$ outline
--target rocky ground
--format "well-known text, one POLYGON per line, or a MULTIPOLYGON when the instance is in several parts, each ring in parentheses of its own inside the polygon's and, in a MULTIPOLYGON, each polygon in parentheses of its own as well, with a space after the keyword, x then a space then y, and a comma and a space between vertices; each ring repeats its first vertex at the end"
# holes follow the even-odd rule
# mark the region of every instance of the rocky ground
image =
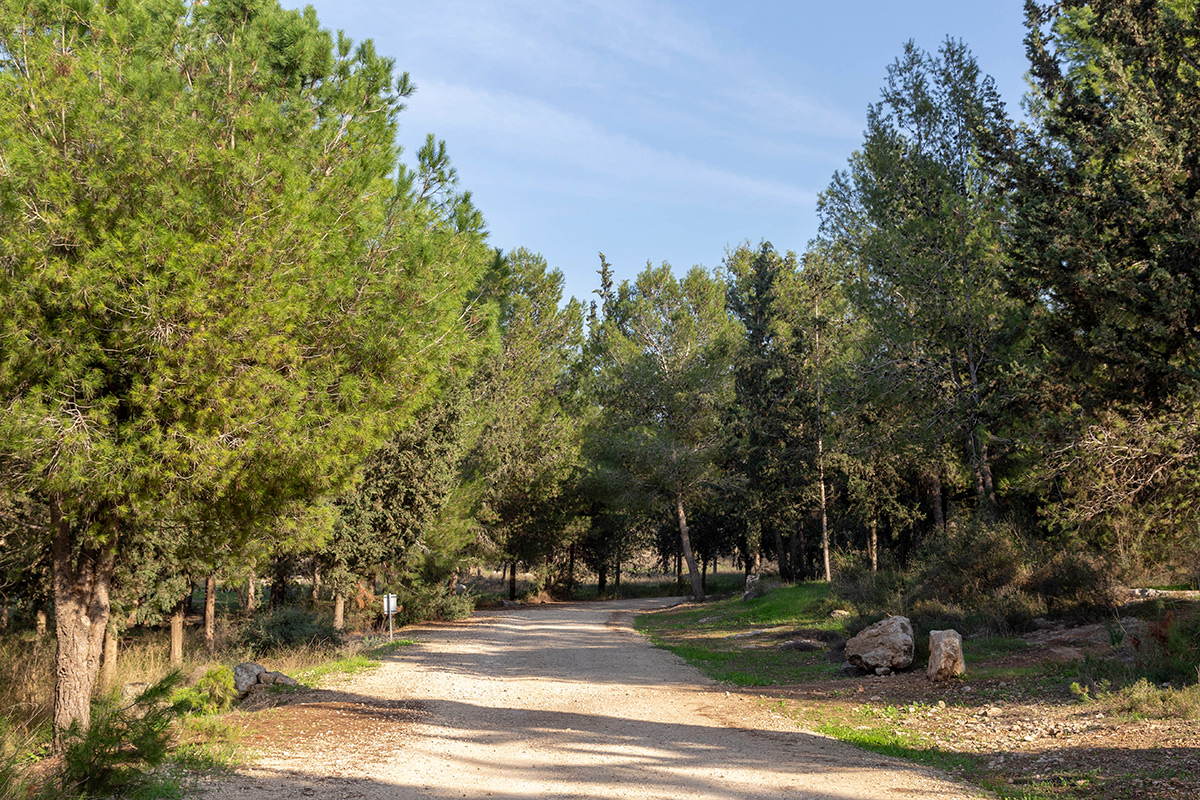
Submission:
MULTIPOLYGON (((859 720, 864 727, 882 725, 949 756, 962 756, 964 771, 1014 797, 1191 800, 1200 797, 1200 721, 1139 719, 1070 690, 1075 662, 1085 656, 1106 657, 1114 655, 1108 629, 1102 625, 1057 625, 1028 635, 1029 649, 973 663, 967 680, 932 683, 919 671, 881 677, 830 680, 789 687, 771 687, 770 697, 786 700, 786 714, 805 726, 836 720, 859 720)), ((1141 623, 1134 619, 1125 619, 1128 636, 1135 636, 1141 623)), ((966 640, 963 648, 969 652, 973 642, 966 640)))

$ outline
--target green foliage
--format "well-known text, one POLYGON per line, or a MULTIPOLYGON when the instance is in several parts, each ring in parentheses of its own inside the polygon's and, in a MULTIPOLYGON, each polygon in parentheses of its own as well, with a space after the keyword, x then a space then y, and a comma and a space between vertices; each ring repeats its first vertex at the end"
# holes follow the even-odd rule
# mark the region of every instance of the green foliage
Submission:
POLYGON ((591 337, 596 365, 592 392, 602 412, 588 429, 586 446, 589 456, 605 470, 623 507, 653 509, 660 518, 668 514, 676 518, 682 554, 687 561, 693 597, 704 596, 688 532, 686 508, 721 480, 721 465, 728 437, 725 422, 733 388, 730 360, 736 341, 736 331, 725 311, 724 285, 700 268, 693 268, 679 281, 666 263, 657 268, 649 265, 633 282, 625 281, 607 303, 608 315, 591 337))
POLYGON ((1025 577, 1026 563, 1020 534, 1011 523, 984 523, 974 519, 969 521, 953 523, 945 535, 927 543, 921 552, 917 591, 919 596, 958 604, 977 605, 1008 587, 1021 584, 1025 577))
POLYGON ((238 697, 232 669, 227 666, 219 666, 207 670, 194 687, 185 687, 177 690, 172 696, 172 703, 187 713, 205 715, 220 713, 226 711, 238 697))
POLYGON ((275 650, 309 644, 337 644, 340 640, 340 634, 324 617, 301 607, 292 605, 284 605, 277 609, 257 616, 243 631, 239 643, 256 653, 268 653, 275 650))
POLYGON ((481 364, 473 384, 473 400, 479 411, 479 435, 467 462, 467 474, 482 486, 477 515, 505 559, 536 565, 547 559, 567 540, 577 502, 572 494, 580 466, 580 450, 584 413, 577 392, 577 367, 583 343, 581 303, 573 299, 562 305, 562 271, 550 268, 542 256, 519 248, 495 264, 485 287, 499 307, 500 348, 481 364))
POLYGON ((149 780, 149 772, 164 762, 170 751, 174 735, 173 725, 183 709, 169 700, 180 680, 179 673, 173 673, 149 687, 127 704, 114 694, 98 701, 92 715, 91 723, 86 730, 74 724, 62 736, 62 765, 51 779, 52 784, 68 797, 106 795, 118 792, 128 794, 149 780))
POLYGON ((458 593, 450 590, 444 582, 431 583, 417 582, 402 589, 399 596, 403 606, 397 616, 396 624, 403 625, 415 624, 431 620, 456 620, 468 618, 475 608, 475 597, 468 593, 458 593))
POLYGON ((1112 568, 1097 557, 1076 549, 1065 549, 1057 552, 1044 564, 1035 570, 1030 581, 1031 587, 1046 600, 1049 611, 1057 615, 1081 615, 1087 617, 1111 614, 1118 604, 1111 575, 1112 568))

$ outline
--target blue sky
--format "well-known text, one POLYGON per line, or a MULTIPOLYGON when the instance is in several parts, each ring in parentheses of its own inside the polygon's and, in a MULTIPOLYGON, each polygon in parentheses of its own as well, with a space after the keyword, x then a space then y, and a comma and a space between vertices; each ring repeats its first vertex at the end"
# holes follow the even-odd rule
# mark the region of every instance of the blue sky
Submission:
POLYGON ((779 249, 801 251, 817 232, 816 197, 861 141, 867 106, 876 101, 888 67, 910 37, 931 52, 948 36, 964 39, 1015 115, 1026 84, 1021 0, 791 2, 648 0, 444 0, 404 1, 320 0, 313 4, 324 27, 343 30, 356 41, 371 37, 380 53, 395 59, 397 72, 408 71, 418 88, 401 117, 400 142, 411 155, 430 131, 445 141, 464 188, 471 190, 488 223, 492 244, 507 250, 522 246, 540 252, 566 275, 566 293, 588 300, 597 284, 598 251, 604 251, 619 279, 631 278, 650 263, 670 262, 678 275, 693 265, 719 266, 729 246, 768 239, 779 249))

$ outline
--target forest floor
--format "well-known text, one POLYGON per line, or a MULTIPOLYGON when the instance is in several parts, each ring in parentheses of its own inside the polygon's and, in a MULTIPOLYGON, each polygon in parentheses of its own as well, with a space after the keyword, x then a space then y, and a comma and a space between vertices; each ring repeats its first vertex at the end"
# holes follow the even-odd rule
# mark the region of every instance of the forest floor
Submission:
MULTIPOLYGON (((1115 693, 1097 698, 1079 688, 1088 666, 1124 658, 1148 636, 1144 624, 1134 617, 1123 618, 1124 639, 1115 644, 1110 626, 1054 624, 1020 638, 965 640, 968 671, 962 679, 932 683, 921 668, 884 677, 829 677, 842 660, 837 641, 825 628, 791 624, 758 625, 739 620, 738 600, 724 606, 736 622, 729 626, 711 606, 681 607, 651 621, 646 627, 660 644, 707 661, 707 672, 738 683, 750 675, 771 675, 772 665, 786 657, 791 674, 774 674, 773 684, 740 689, 757 697, 776 715, 801 727, 936 767, 1004 797, 1028 800, 1193 800, 1200 797, 1200 723, 1193 719, 1147 719, 1136 701, 1123 706, 1115 693), (828 647, 803 653, 787 652, 787 643, 832 641, 828 647)), ((1168 689, 1153 700, 1174 694, 1168 689)))
POLYGON ((242 729, 249 760, 232 774, 208 778, 199 787, 206 796, 224 798, 531 798, 650 798, 840 800, 851 798, 975 798, 988 796, 925 765, 862 750, 798 726, 796 718, 754 692, 715 681, 633 631, 633 616, 675 602, 661 598, 588 603, 531 605, 479 613, 468 621, 406 628, 402 635, 417 642, 388 654, 374 672, 341 678, 322 688, 258 694, 227 718, 242 729))

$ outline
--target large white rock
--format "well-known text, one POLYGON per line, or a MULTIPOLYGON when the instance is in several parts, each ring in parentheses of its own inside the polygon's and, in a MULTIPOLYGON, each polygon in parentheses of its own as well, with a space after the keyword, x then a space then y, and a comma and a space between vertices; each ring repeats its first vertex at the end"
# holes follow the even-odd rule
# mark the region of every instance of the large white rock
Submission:
POLYGON ((961 634, 954 630, 936 630, 930 632, 930 655, 927 670, 927 677, 933 681, 941 681, 965 674, 966 669, 962 649, 962 639, 961 634))
POLYGON ((894 670, 904 669, 912 664, 914 652, 914 643, 912 625, 908 618, 896 615, 888 618, 868 627, 849 640, 846 645, 845 656, 847 661, 862 669, 872 672, 879 668, 894 670))

